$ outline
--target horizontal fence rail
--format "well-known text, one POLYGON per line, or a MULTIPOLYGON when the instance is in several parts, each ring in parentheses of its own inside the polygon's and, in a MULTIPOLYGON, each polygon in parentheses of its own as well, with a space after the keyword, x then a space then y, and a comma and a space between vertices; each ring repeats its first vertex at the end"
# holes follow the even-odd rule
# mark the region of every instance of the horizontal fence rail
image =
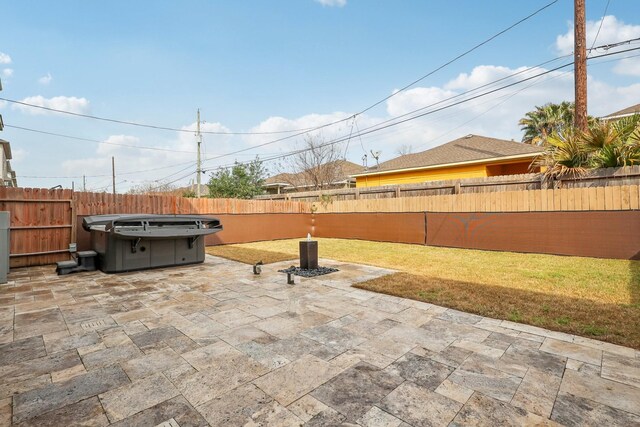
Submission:
POLYGON ((352 188, 327 189, 305 192, 296 192, 258 196, 256 199, 265 200, 285 200, 311 202, 342 201, 346 200, 377 199, 463 194, 529 190, 618 186, 631 185, 640 185, 640 165, 615 168, 606 168, 589 171, 586 175, 578 177, 549 180, 545 180, 542 174, 527 174, 453 180, 431 181, 415 184, 409 184, 352 188))
POLYGON ((313 202, 313 211, 317 213, 364 212, 534 212, 557 211, 593 211, 634 210, 640 209, 640 185, 626 185, 624 186, 550 189, 546 190, 533 190, 462 194, 396 198, 390 199, 370 199, 318 202, 313 202))

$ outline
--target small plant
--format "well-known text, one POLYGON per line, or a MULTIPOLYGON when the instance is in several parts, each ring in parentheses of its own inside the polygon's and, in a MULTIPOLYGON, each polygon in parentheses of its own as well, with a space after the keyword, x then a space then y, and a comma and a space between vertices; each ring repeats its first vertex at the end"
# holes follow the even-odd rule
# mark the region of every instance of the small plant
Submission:
POLYGON ((589 335, 595 336, 599 336, 606 335, 608 330, 604 327, 600 327, 593 324, 588 324, 590 325, 585 325, 583 328, 583 333, 589 335))
POLYGON ((321 194, 319 197, 320 204, 325 208, 330 204, 334 203, 333 202, 333 197, 329 194, 321 194))
POLYGON ((568 325, 571 321, 570 317, 566 316, 562 316, 560 317, 555 319, 555 322, 560 325, 568 325))
POLYGON ((522 315, 519 310, 515 309, 514 309, 509 313, 508 318, 509 320, 513 322, 522 322, 523 318, 522 315))
POLYGON ((550 312, 550 308, 548 304, 543 304, 542 307, 542 311, 543 313, 548 314, 550 312))

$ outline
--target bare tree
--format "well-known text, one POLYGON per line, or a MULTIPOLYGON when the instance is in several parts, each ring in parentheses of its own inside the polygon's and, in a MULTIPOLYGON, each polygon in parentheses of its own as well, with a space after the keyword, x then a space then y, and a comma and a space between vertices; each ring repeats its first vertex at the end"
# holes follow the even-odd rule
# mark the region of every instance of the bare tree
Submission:
POLYGON ((284 166, 293 173, 282 173, 287 182, 298 189, 303 191, 310 190, 319 190, 327 188, 332 184, 344 178, 342 163, 343 156, 341 144, 327 144, 322 136, 314 136, 307 134, 304 139, 302 146, 298 153, 286 159, 284 166))
POLYGON ((413 153, 413 149, 412 145, 408 144, 403 144, 396 149, 396 153, 400 156, 401 156, 413 153))
POLYGON ((172 193, 177 189, 175 185, 165 183, 161 183, 154 181, 146 181, 138 185, 133 186, 129 189, 128 194, 147 194, 172 193))

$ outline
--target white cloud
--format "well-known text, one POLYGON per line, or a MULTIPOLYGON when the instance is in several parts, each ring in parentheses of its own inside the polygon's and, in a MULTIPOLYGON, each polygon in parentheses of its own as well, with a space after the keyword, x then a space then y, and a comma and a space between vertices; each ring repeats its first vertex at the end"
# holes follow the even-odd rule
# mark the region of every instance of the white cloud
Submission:
POLYGON ((443 88, 433 87, 419 87, 398 93, 397 91, 393 92, 397 94, 387 101, 387 111, 390 116, 398 116, 420 108, 426 107, 444 100, 454 95, 454 92, 443 88))
POLYGON ((2 52, 0 52, 0 64, 10 64, 12 61, 11 57, 9 55, 2 52))
POLYGON ((640 58, 636 57, 634 58, 626 58, 621 60, 614 66, 613 71, 618 74, 636 76, 640 76, 640 58))
MULTIPOLYGON (((596 45, 603 45, 616 43, 622 41, 640 37, 640 25, 626 24, 612 15, 608 15, 603 18, 602 27, 598 36, 596 45)), ((564 34, 557 36, 555 46, 558 52, 563 55, 573 53, 574 45, 574 32, 573 23, 569 23, 568 27, 568 31, 564 34)), ((586 21, 586 47, 590 48, 597 33, 600 26, 601 20, 595 21, 586 21)))
POLYGON ((347 0, 313 0, 315 1, 323 6, 330 7, 343 7, 347 4, 347 0))
POLYGON ((140 140, 138 137, 126 135, 110 135, 104 142, 106 143, 100 143, 97 148, 96 153, 100 155, 109 155, 109 156, 114 154, 123 148, 120 144, 125 145, 131 146, 135 146, 139 144, 140 140))
MULTIPOLYGON (((33 96, 22 99, 21 102, 48 108, 76 113, 87 113, 89 110, 89 101, 85 98, 70 97, 64 96, 59 96, 51 98, 46 98, 40 95, 36 96, 33 96)), ((50 114, 47 110, 45 110, 24 105, 14 104, 13 108, 29 114, 35 115, 50 114)))
POLYGON ((11 77, 13 75, 14 71, 14 70, 10 68, 6 68, 2 70, 2 75, 5 77, 11 77))
POLYGON ((47 75, 43 76, 38 79, 38 83, 42 85, 48 85, 52 80, 53 79, 50 73, 47 73, 47 75))

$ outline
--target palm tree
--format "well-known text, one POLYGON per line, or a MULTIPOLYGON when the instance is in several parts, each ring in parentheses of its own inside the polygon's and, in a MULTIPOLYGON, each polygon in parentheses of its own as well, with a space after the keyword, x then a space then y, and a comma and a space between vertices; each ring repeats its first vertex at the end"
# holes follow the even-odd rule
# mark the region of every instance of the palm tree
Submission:
POLYGON ((558 133, 572 126, 574 111, 574 103, 565 101, 559 104, 548 103, 542 106, 536 106, 536 109, 528 113, 518 122, 524 134, 521 142, 533 145, 544 146, 549 136, 553 133, 558 133))
POLYGON ((585 174, 588 169, 614 167, 620 167, 640 164, 640 114, 614 121, 592 121, 587 132, 582 132, 571 127, 558 131, 554 131, 548 135, 545 141, 545 152, 535 160, 532 166, 544 169, 546 178, 555 178, 563 176, 580 176, 585 174))
POLYGON ((532 166, 541 168, 544 172, 545 178, 555 178, 565 176, 577 177, 585 174, 590 166, 590 148, 586 146, 579 133, 570 127, 558 132, 552 132, 546 139, 545 144, 546 148, 544 153, 533 162, 532 166))
POLYGON ((619 167, 630 165, 640 164, 640 115, 634 115, 615 121, 603 121, 591 126, 587 132, 580 136, 587 148, 591 153, 591 165, 596 168, 619 167))

